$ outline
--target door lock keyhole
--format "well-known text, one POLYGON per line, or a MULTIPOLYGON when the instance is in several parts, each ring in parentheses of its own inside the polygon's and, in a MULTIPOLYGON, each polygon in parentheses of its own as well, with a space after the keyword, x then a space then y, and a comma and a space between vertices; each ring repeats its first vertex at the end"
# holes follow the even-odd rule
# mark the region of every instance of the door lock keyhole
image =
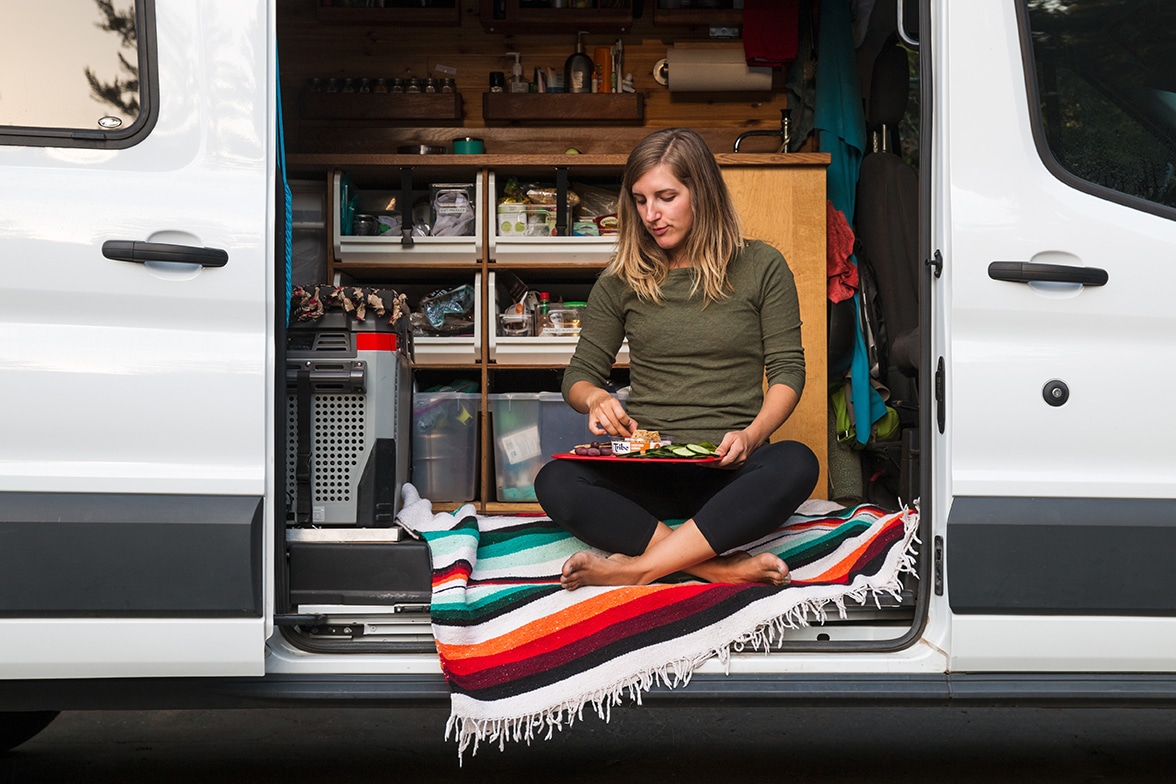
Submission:
POLYGON ((1054 407, 1060 406, 1067 402, 1069 395, 1069 389, 1067 384, 1060 380, 1055 379, 1047 382, 1043 388, 1043 397, 1046 403, 1054 407))

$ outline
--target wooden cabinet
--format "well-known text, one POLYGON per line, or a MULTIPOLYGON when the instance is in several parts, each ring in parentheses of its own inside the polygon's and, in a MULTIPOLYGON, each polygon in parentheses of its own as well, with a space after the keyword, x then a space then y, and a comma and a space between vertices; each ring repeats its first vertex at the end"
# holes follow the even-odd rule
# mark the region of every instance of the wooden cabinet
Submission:
POLYGON ((330 0, 317 0, 316 15, 320 22, 331 24, 393 25, 459 25, 461 17, 461 4, 459 0, 418 0, 414 2, 402 0, 343 0, 336 2, 330 0))
POLYGON ((653 4, 653 25, 658 26, 701 27, 717 26, 736 27, 742 25, 743 15, 742 8, 735 8, 735 3, 731 0, 706 4, 685 2, 678 0, 657 0, 653 4))
MULTIPOLYGON (((612 251, 611 237, 499 235, 496 199, 508 177, 524 182, 618 185, 625 155, 534 156, 489 154, 432 156, 384 155, 291 156, 291 167, 304 176, 309 169, 329 179, 329 274, 336 283, 384 284, 407 294, 411 306, 430 291, 468 284, 476 291, 475 331, 471 337, 418 339, 416 372, 421 389, 458 379, 478 383, 480 423, 475 460, 478 476, 475 504, 480 511, 491 513, 538 512, 537 504, 498 497, 493 402, 519 394, 532 398, 558 390, 561 371, 574 349, 575 339, 498 336, 497 329, 503 279, 515 275, 531 289, 548 290, 562 300, 584 299, 612 251), (356 190, 397 197, 410 191, 420 197, 434 182, 472 185, 478 215, 472 237, 416 237, 410 246, 398 235, 352 236, 340 231, 339 220, 344 174, 356 190)), ((825 467, 827 450, 825 299, 826 295, 825 252, 825 154, 721 154, 717 157, 749 235, 776 246, 789 262, 799 289, 808 379, 801 405, 775 438, 793 438, 809 444, 825 467)), ((627 354, 623 347, 613 371, 618 386, 627 383, 627 354)), ((437 503, 442 510, 460 505, 437 503)), ((817 493, 827 486, 823 474, 817 493)))
POLYGON ((487 32, 506 33, 574 32, 582 30, 592 33, 624 33, 631 31, 633 20, 632 0, 593 0, 583 3, 572 0, 481 0, 480 9, 481 22, 487 32))

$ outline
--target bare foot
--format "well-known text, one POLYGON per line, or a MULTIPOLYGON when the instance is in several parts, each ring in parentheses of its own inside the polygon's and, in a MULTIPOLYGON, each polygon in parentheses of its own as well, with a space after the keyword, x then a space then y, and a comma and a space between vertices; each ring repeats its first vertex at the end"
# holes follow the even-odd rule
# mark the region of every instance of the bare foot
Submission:
POLYGON ((561 569, 561 586, 570 591, 588 585, 606 586, 611 585, 634 585, 639 583, 639 577, 629 567, 634 558, 617 553, 605 558, 583 551, 570 556, 561 569))
POLYGON ((741 551, 725 556, 719 556, 686 570, 691 574, 713 583, 760 583, 778 586, 787 586, 791 584, 791 576, 788 568, 784 561, 774 554, 764 553, 754 556, 746 552, 741 551))
MULTIPOLYGON (((742 551, 726 556, 715 557, 684 571, 713 583, 759 583, 778 586, 791 585, 791 576, 787 566, 781 558, 769 553, 754 556, 742 551)), ((640 572, 633 568, 634 557, 617 554, 604 558, 585 551, 574 554, 564 564, 561 571, 561 586, 570 591, 586 585, 610 586, 642 584, 640 572)))

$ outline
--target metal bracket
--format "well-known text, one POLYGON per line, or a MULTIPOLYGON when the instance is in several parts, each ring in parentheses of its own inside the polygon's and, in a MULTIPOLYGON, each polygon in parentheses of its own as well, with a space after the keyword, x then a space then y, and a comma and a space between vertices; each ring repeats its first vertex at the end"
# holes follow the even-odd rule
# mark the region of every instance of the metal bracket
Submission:
POLYGON ((924 261, 925 265, 931 269, 935 278, 939 278, 941 276, 943 268, 943 258, 941 252, 937 249, 931 258, 924 261))

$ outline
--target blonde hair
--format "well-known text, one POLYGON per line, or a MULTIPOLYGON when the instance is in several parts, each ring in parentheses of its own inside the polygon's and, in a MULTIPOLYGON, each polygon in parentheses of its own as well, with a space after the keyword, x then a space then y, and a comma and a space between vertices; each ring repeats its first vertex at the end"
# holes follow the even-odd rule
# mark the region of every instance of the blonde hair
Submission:
POLYGON ((692 293, 702 289, 705 304, 724 298, 731 287, 727 275, 727 267, 737 250, 744 244, 741 223, 718 165, 704 139, 695 131, 683 127, 655 131, 637 144, 629 155, 623 174, 618 209, 618 239, 614 253, 605 271, 626 281, 642 299, 659 303, 663 301, 661 287, 668 275, 671 259, 646 229, 635 204, 632 189, 637 180, 656 166, 664 165, 690 192, 693 223, 685 241, 684 254, 696 271, 692 293))

